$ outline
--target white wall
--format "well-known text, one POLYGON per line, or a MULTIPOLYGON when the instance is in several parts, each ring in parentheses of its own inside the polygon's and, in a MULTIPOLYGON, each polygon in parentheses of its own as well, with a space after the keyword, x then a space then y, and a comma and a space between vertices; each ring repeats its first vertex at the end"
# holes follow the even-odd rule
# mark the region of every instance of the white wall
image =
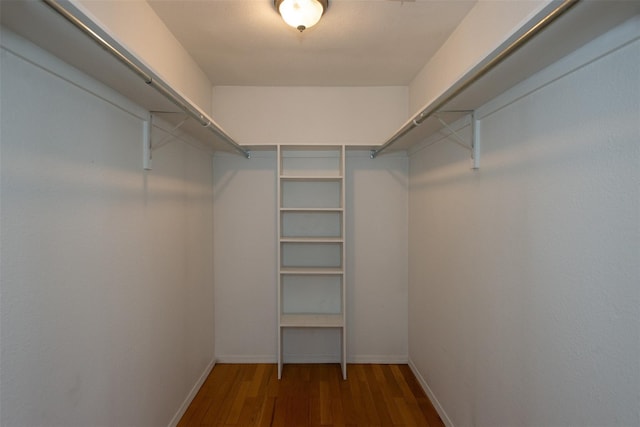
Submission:
MULTIPOLYGON (((253 151, 251 160, 223 154, 214 156, 215 183, 214 226, 215 235, 216 355, 220 361, 276 361, 276 301, 276 160, 274 147, 262 151, 253 151)), ((385 156, 371 162, 366 151, 349 152, 347 163, 347 226, 348 360, 353 361, 407 361, 406 301, 407 285, 406 241, 407 225, 407 156, 385 156)), ((407 116, 407 89, 399 87, 330 88, 302 87, 240 87, 218 86, 213 91, 213 113, 218 123, 243 144, 258 145, 293 144, 341 144, 364 145, 378 144, 400 126, 407 116)), ((310 361, 339 361, 339 339, 335 331, 314 331, 311 340, 285 340, 285 360, 310 361)), ((298 331, 287 331, 288 335, 297 335, 298 331)))
POLYGON ((348 308, 347 318, 350 362, 369 363, 406 363, 408 351, 407 337, 408 281, 408 159, 405 153, 382 155, 371 161, 368 151, 348 151, 346 167, 347 288, 348 308))
POLYGON ((252 158, 248 159, 235 155, 221 153, 214 155, 214 247, 215 325, 216 359, 223 362, 275 362, 276 349, 276 237, 276 159, 274 151, 252 152, 252 158))
MULTIPOLYGON (((277 341, 276 196, 276 159, 274 150, 252 152, 252 159, 220 153, 214 157, 214 176, 215 292, 216 358, 223 362, 275 362, 277 341)), ((407 362, 407 257, 408 159, 403 155, 381 156, 371 161, 366 151, 348 152, 346 167, 346 210, 348 360, 363 362, 407 362)), ((340 361, 339 339, 335 331, 304 331, 305 337, 298 331, 288 331, 285 341, 285 361, 340 361)))
POLYGON ((640 56, 640 20, 636 19, 595 41, 478 110, 481 117, 481 166, 479 172, 470 171, 469 153, 458 146, 435 138, 413 152, 410 159, 409 260, 409 351, 411 363, 432 394, 448 424, 458 426, 614 426, 640 425, 640 286, 640 56))
MULTIPOLYGON (((1 71, 1 253, 0 350, 1 407, 0 424, 8 426, 169 425, 213 360, 212 168, 210 155, 186 144, 172 143, 155 152, 153 172, 142 171, 142 110, 97 83, 9 33, 2 32, 1 71)), ((164 137, 156 130, 153 137, 164 137)))
POLYGON ((241 144, 251 145, 300 144, 341 144, 370 146, 381 144, 402 125, 408 116, 406 87, 256 87, 216 86, 213 90, 213 116, 220 125, 241 144))

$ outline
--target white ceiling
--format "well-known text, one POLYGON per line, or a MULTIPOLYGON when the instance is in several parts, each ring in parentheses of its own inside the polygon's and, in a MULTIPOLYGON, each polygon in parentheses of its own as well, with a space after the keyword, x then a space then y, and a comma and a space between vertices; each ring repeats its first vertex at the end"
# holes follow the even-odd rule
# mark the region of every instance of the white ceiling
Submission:
POLYGON ((329 7, 319 24, 301 33, 285 24, 276 11, 272 0, 148 0, 150 5, 205 72, 213 85, 270 86, 380 86, 407 85, 443 43, 478 0, 330 0, 329 7))

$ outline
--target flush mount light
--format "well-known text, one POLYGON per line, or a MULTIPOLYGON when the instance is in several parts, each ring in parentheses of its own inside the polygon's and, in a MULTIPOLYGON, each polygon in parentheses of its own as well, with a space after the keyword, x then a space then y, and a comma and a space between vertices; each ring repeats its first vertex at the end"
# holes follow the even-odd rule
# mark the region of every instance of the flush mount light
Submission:
POLYGON ((317 23, 325 11, 328 7, 328 0, 274 0, 275 6, 285 22, 292 27, 296 28, 301 32, 317 23))

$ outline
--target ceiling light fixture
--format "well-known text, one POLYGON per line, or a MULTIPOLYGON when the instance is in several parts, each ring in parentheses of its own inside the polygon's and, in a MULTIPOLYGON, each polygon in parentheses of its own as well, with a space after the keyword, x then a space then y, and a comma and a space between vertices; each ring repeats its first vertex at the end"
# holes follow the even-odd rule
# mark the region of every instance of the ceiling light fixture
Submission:
POLYGON ((284 21, 292 27, 297 29, 301 32, 317 23, 328 7, 328 0, 274 0, 275 6, 284 21))

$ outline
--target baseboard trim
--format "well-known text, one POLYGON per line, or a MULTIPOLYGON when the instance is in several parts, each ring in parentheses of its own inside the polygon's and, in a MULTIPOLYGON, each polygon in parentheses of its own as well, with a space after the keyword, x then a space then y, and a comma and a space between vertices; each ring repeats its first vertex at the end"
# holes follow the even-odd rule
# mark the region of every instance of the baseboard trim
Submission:
MULTIPOLYGON (((408 357, 405 355, 355 355, 347 357, 347 363, 370 364, 408 364, 408 357)), ((276 356, 270 355, 257 355, 253 356, 241 355, 218 355, 216 358, 217 363, 239 363, 237 364, 267 363, 272 364, 277 362, 276 356)), ((340 363, 339 356, 333 355, 312 355, 284 354, 285 363, 340 363)))
POLYGON ((176 427, 179 422, 184 415, 188 408, 191 403, 202 386, 214 367, 216 363, 215 357, 208 365, 193 387, 176 413, 168 425, 170 427, 176 427))
POLYGON ((217 355, 216 358, 217 363, 225 363, 248 364, 265 364, 263 363, 273 364, 277 363, 276 355, 254 355, 250 356, 244 355, 217 355))
POLYGON ((411 370, 432 403, 443 422, 447 427, 454 427, 453 423, 446 413, 444 409, 427 383, 418 370, 410 358, 408 364, 411 370))
POLYGON ((408 357, 405 355, 355 355, 348 358, 348 363, 365 364, 408 364, 408 357))

